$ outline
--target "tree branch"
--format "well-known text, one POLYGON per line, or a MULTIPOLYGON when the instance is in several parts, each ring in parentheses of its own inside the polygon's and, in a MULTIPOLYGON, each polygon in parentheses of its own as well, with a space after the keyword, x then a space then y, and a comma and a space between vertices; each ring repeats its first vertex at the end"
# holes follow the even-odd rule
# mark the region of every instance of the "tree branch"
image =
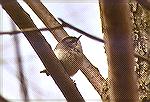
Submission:
POLYGON ((45 25, 48 29, 49 28, 51 32, 57 41, 59 42, 64 38, 68 36, 69 36, 63 28, 59 26, 61 26, 61 25, 54 17, 48 10, 40 1, 41 0, 24 0, 25 3, 26 1, 26 3, 35 13, 41 20, 45 25), (53 30, 50 29, 55 28, 56 27, 60 27, 61 28, 53 30))
POLYGON ((101 8, 102 12, 103 12, 101 16, 103 16, 104 32, 104 37, 106 42, 106 52, 108 60, 109 70, 109 80, 110 90, 109 88, 110 96, 110 101, 117 102, 124 102, 128 101, 137 102, 138 100, 137 88, 136 83, 136 75, 134 71, 134 67, 135 63, 134 58, 134 52, 132 47, 131 30, 131 26, 129 16, 130 18, 128 1, 126 0, 99 0, 99 1, 101 4, 101 8))
MULTIPOLYGON (((50 46, 42 35, 39 31, 32 31, 30 32, 23 32, 25 37, 26 37, 29 42, 41 60, 48 71, 51 75, 57 85, 60 89, 63 94, 67 100, 69 102, 77 101, 84 102, 84 100, 82 96, 80 94, 72 80, 70 78, 68 74, 66 74, 64 69, 62 65, 58 59, 56 57, 50 46)), ((37 28, 29 16, 23 9, 16 0, 0 0, 1 5, 2 3, 2 8, 7 12, 12 19, 20 29, 20 30, 29 28, 33 28, 37 29, 37 28)))
POLYGON ((77 28, 66 22, 60 18, 58 18, 62 23, 62 27, 69 27, 69 28, 74 30, 92 39, 100 42, 104 43, 104 40, 90 34, 82 30, 77 28))

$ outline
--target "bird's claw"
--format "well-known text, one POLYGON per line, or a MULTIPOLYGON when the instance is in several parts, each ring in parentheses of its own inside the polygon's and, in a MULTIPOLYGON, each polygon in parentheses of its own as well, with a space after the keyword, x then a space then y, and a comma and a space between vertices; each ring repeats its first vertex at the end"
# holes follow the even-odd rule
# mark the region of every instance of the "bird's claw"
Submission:
POLYGON ((40 71, 40 73, 44 73, 48 76, 51 74, 45 69, 42 71, 40 71))

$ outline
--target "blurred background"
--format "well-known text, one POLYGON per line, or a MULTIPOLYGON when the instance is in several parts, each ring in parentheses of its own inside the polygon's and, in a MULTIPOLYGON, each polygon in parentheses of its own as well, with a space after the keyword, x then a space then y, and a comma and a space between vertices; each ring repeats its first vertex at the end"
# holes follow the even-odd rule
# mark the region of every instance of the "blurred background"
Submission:
MULTIPOLYGON (((17 35, 20 51, 22 63, 24 77, 27 84, 28 95, 31 102, 57 102, 59 101, 64 102, 65 98, 51 77, 40 73, 44 69, 44 66, 36 54, 23 34, 19 33, 17 35)), ((103 38, 101 26, 99 6, 98 1, 80 2, 76 2, 62 1, 64 2, 58 1, 53 1, 47 0, 49 1, 42 1, 49 11, 53 14, 55 18, 61 18, 65 21, 86 32, 98 37, 103 38)), ((0 35, 0 91, 0 95, 7 99, 11 102, 23 102, 20 87, 19 72, 17 62, 17 58, 15 46, 14 35, 0 35)), ((108 75, 107 72, 108 69, 107 64, 107 60, 104 48, 104 44, 101 43, 86 37, 82 36, 80 40, 83 48, 84 53, 91 62, 91 63, 97 67, 105 79, 108 75)), ((81 94, 87 102, 98 102, 101 100, 100 97, 93 87, 88 81, 84 75, 79 71, 72 78, 75 82, 77 87, 81 94)), ((13 31, 13 27, 11 19, 0 5, 0 32, 13 31)), ((30 16, 38 28, 44 28, 45 26, 29 7, 22 1, 18 0, 19 3, 30 16)), ((58 42, 54 39, 53 35, 48 31, 43 31, 42 33, 53 49, 54 49, 58 42)), ((82 35, 68 28, 65 29, 69 35, 77 37, 82 35)))

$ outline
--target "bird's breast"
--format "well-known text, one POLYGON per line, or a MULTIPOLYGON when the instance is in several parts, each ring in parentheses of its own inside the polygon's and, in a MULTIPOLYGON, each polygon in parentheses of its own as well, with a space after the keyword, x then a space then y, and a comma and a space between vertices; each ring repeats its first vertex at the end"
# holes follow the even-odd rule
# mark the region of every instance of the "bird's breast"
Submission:
POLYGON ((77 51, 74 49, 66 50, 68 51, 61 49, 56 49, 58 50, 54 50, 54 52, 57 57, 61 62, 65 69, 67 73, 71 76, 75 74, 83 64, 83 59, 81 53, 77 51))

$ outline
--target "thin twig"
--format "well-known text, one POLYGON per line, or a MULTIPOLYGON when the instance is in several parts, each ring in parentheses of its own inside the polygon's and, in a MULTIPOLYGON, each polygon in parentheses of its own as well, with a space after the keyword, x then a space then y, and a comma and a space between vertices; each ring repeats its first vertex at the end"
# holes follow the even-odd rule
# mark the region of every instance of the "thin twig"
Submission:
POLYGON ((17 31, 16 29, 16 31, 6 32, 0 32, 0 35, 10 34, 11 35, 25 32, 38 31, 46 31, 50 29, 46 28, 38 28, 40 29, 32 28, 28 28, 26 29, 21 29, 21 31, 17 31))
POLYGON ((16 34, 24 32, 38 31, 45 31, 49 30, 50 31, 58 29, 63 27, 67 27, 76 31, 94 40, 104 43, 104 40, 90 34, 84 31, 79 29, 80 28, 77 28, 70 24, 66 22, 60 18, 57 18, 62 22, 62 26, 55 27, 50 29, 48 28, 39 28, 38 30, 34 28, 31 28, 23 29, 20 31, 5 32, 0 32, 0 35, 7 34, 11 34, 9 35, 16 34))
MULTIPOLYGON (((21 55, 19 42, 18 35, 14 35, 14 41, 16 52, 17 59, 16 60, 17 65, 18 69, 19 73, 18 71, 19 76, 19 80, 21 84, 20 85, 21 93, 23 97, 24 101, 25 102, 29 102, 28 90, 27 85, 24 74, 23 68, 21 55)), ((16 28, 14 24, 12 23, 13 30, 17 29, 16 28)))
POLYGON ((66 22, 60 18, 57 18, 62 22, 62 26, 65 27, 69 27, 69 28, 74 30, 90 38, 100 42, 104 43, 104 40, 90 34, 84 31, 77 28, 70 24, 66 22))

